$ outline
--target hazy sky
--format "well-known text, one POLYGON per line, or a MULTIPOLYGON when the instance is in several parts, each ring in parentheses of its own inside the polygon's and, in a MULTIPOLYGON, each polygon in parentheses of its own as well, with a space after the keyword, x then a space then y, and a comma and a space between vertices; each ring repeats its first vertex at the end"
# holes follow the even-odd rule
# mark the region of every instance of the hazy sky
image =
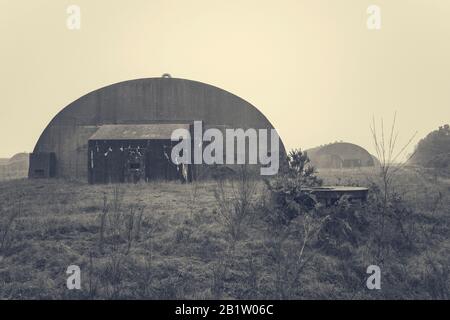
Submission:
POLYGON ((397 109, 400 140, 405 141, 417 130, 419 139, 440 125, 450 122, 450 0, 395 0, 377 1, 355 0, 274 0, 270 1, 256 0, 141 0, 72 0, 0 0, 0 81, 1 93, 0 116, 1 157, 9 157, 18 152, 32 150, 41 132, 58 111, 80 96, 106 85, 129 79, 160 76, 169 72, 173 77, 191 79, 215 85, 242 97, 260 109, 278 130, 286 146, 306 148, 339 140, 356 143, 373 152, 369 125, 373 116, 389 121, 397 109), (81 7, 81 31, 71 31, 66 27, 67 7, 73 3, 81 7), (381 30, 368 30, 366 10, 371 3, 381 7, 381 30))

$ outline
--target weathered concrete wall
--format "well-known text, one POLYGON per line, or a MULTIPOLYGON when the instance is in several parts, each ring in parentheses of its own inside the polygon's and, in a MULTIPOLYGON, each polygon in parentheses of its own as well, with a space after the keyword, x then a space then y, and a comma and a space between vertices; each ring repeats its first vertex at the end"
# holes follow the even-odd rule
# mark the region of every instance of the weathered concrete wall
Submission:
MULTIPOLYGON (((274 128, 265 116, 253 106, 244 100, 228 92, 213 86, 191 80, 168 78, 150 78, 127 81, 111 85, 92 92, 76 100, 61 111, 50 123, 44 131, 36 144, 34 152, 55 152, 57 164, 56 174, 59 177, 66 177, 87 179, 87 147, 88 139, 101 124, 138 124, 168 122, 202 120, 209 126, 218 125, 223 125, 235 128, 274 128)), ((280 147, 284 150, 281 142, 280 147)))

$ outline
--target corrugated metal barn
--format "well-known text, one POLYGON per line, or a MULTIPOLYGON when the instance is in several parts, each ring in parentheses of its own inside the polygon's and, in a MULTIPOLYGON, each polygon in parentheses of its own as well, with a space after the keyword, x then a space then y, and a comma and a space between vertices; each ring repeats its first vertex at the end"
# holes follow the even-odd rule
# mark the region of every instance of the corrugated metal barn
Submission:
MULTIPOLYGON (((162 77, 126 81, 108 86, 92 92, 73 102, 56 115, 41 135, 30 157, 29 177, 65 177, 86 180, 92 183, 127 182, 145 181, 157 179, 179 179, 181 175, 186 180, 196 179, 202 169, 194 166, 177 166, 169 160, 171 149, 175 143, 170 140, 173 130, 180 128, 192 130, 193 121, 202 121, 205 129, 212 127, 216 128, 269 129, 274 128, 264 115, 248 102, 226 91, 210 85, 190 80, 162 77)), ((280 153, 285 154, 283 145, 280 140, 280 153)))

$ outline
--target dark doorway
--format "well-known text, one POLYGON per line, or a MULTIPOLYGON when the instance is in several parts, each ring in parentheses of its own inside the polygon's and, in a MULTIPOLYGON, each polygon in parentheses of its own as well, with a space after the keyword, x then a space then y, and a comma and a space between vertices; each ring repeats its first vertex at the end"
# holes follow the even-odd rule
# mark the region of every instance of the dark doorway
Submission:
POLYGON ((128 149, 124 150, 125 154, 124 172, 124 178, 125 182, 134 183, 141 181, 146 181, 146 165, 145 167, 146 161, 146 148, 138 146, 136 147, 126 148, 128 149))
POLYGON ((122 182, 133 183, 158 180, 174 180, 187 181, 190 170, 190 166, 183 166, 174 164, 171 160, 171 154, 172 148, 176 143, 169 140, 89 140, 88 155, 89 183, 120 183, 122 182))

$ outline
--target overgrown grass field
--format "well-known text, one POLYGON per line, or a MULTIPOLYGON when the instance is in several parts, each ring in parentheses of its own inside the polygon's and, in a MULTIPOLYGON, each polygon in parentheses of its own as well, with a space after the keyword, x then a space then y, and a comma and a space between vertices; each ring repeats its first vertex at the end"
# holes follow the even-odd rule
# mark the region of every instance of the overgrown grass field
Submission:
POLYGON ((60 180, 17 180, 0 183, 0 299, 277 299, 450 299, 450 184, 447 180, 434 177, 417 169, 407 168, 396 174, 394 186, 395 194, 387 210, 378 199, 378 178, 375 170, 331 170, 319 172, 319 176, 329 185, 356 185, 370 187, 368 203, 354 204, 343 200, 329 208, 318 206, 308 215, 287 224, 268 219, 276 210, 270 203, 272 198, 266 184, 261 181, 213 181, 188 184, 162 182, 142 184, 96 185, 60 180), (381 290, 369 290, 366 285, 367 265, 379 265, 382 273, 381 290), (81 270, 81 290, 68 290, 66 269, 71 265, 78 265, 81 270), (379 210, 387 212, 381 223, 379 210), (382 224, 384 233, 379 233, 382 224))

